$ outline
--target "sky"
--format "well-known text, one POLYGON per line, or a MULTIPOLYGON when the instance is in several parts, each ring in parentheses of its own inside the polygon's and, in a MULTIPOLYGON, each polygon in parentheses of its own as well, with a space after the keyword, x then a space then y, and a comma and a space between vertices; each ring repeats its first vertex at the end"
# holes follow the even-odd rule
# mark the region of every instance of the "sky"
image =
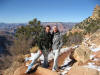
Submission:
POLYGON ((93 9, 95 8, 96 4, 100 5, 100 0, 0 0, 0 24, 1 22, 8 23, 26 23, 35 18, 36 18, 42 22, 80 22, 86 18, 87 18, 92 15, 93 9))

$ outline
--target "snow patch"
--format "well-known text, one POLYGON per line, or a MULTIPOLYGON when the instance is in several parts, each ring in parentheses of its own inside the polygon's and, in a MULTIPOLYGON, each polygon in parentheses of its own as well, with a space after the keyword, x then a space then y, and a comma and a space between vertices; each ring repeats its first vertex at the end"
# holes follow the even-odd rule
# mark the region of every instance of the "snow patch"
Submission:
POLYGON ((100 47, 96 48, 89 48, 94 52, 100 51, 100 47))
MULTIPOLYGON (((34 60, 35 56, 39 53, 39 51, 36 53, 31 53, 31 57, 27 57, 26 56, 25 61, 34 60)), ((71 47, 65 47, 67 48, 62 48, 60 51, 60 55, 65 52, 69 50, 71 47)), ((51 51, 48 56, 48 59, 49 61, 53 59, 54 57, 53 52, 51 51)), ((42 61, 44 60, 44 58, 43 54, 42 54, 39 59, 42 61)))
MULTIPOLYGON (((90 47, 89 48, 92 52, 96 52, 100 51, 100 46, 96 47, 96 45, 92 43, 90 47)), ((96 56, 92 54, 91 56, 90 54, 90 59, 92 59, 96 56)))
POLYGON ((93 59, 95 56, 96 55, 90 55, 90 59, 93 59))
POLYGON ((31 57, 27 57, 26 56, 25 61, 34 60, 34 58, 39 54, 39 50, 37 53, 31 53, 31 57))
POLYGON ((65 60, 63 65, 65 65, 69 63, 70 61, 71 63, 71 60, 68 56, 65 60))
POLYGON ((85 67, 98 70, 99 72, 100 70, 100 66, 97 66, 93 63, 87 63, 89 64, 82 67, 85 67))
MULTIPOLYGON (((62 68, 63 70, 63 72, 61 72, 61 75, 66 75, 67 73, 71 68, 70 66, 67 66, 62 68)), ((67 65, 70 61, 71 63, 71 58, 70 60, 69 55, 65 60, 63 65, 61 66, 67 65)))

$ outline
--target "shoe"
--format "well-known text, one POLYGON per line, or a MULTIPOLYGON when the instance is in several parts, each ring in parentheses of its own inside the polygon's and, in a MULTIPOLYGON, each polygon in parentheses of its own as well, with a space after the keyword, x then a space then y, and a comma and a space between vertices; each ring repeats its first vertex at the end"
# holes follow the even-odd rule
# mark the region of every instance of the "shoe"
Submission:
POLYGON ((36 64, 33 66, 27 69, 27 71, 25 73, 27 74, 34 70, 35 68, 39 66, 38 62, 37 64, 36 64))
POLYGON ((55 72, 57 70, 53 69, 51 70, 55 72))
POLYGON ((28 74, 29 72, 30 71, 26 71, 25 74, 28 74))
POLYGON ((31 68, 29 69, 27 69, 25 73, 27 74, 33 69, 31 68))
POLYGON ((48 65, 42 64, 41 67, 46 68, 50 67, 49 66, 49 63, 48 65))
POLYGON ((52 69, 52 71, 57 72, 61 71, 59 69, 59 68, 55 69, 52 69))

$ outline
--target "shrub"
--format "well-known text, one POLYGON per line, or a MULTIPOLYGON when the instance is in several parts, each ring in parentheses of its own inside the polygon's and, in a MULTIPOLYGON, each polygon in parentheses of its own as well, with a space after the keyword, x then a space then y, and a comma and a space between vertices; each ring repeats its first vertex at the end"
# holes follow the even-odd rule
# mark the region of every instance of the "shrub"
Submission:
POLYGON ((97 31, 99 28, 100 30, 100 26, 96 25, 92 23, 88 25, 89 26, 85 28, 86 32, 89 33, 93 33, 97 31))
POLYGON ((43 28, 44 27, 40 26, 40 23, 42 22, 38 21, 37 20, 37 19, 32 20, 34 21, 30 21, 28 25, 24 26, 21 27, 17 29, 15 36, 14 45, 11 46, 11 50, 13 55, 24 54, 30 53, 30 48, 31 48, 37 45, 38 43, 39 35, 41 31, 43 28))
POLYGON ((66 33, 63 37, 64 45, 71 46, 72 45, 76 45, 81 43, 83 39, 83 33, 82 32, 80 33, 76 32, 72 34, 72 32, 70 32, 69 35, 66 35, 66 33))
POLYGON ((14 71, 19 67, 25 64, 18 62, 14 61, 10 67, 8 69, 4 70, 4 71, 3 75, 14 75, 14 71))

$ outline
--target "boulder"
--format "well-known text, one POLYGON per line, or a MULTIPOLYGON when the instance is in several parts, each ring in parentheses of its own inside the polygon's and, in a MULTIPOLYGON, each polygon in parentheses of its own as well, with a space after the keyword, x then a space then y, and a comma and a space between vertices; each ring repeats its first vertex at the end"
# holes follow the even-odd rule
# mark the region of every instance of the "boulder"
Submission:
POLYGON ((68 73, 67 75, 100 75, 100 72, 94 69, 89 68, 77 65, 79 64, 77 63, 76 62, 68 73))
POLYGON ((73 55, 74 59, 78 62, 85 63, 89 60, 90 60, 90 56, 92 52, 88 47, 83 44, 81 45, 77 48, 75 50, 73 55))

